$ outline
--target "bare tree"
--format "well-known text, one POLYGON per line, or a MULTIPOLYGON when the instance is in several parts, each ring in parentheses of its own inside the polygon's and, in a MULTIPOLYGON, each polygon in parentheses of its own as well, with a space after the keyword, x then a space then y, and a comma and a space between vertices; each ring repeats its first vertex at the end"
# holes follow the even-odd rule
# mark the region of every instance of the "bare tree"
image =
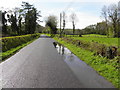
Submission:
POLYGON ((73 36, 75 33, 75 25, 77 21, 77 18, 75 13, 72 13, 70 16, 70 20, 72 21, 73 29, 73 36))
POLYGON ((66 16, 64 11, 63 14, 63 32, 65 28, 65 26, 66 20, 65 22, 66 16))
POLYGON ((102 11, 101 13, 105 21, 106 25, 106 33, 108 37, 108 16, 107 11, 108 11, 106 6, 103 6, 102 11))
POLYGON ((118 3, 118 20, 119 18, 118 25, 118 29, 119 29, 118 33, 118 37, 120 37, 120 0, 118 3))
POLYGON ((63 13, 60 13, 60 24, 61 24, 61 20, 63 22, 63 27, 61 31, 61 26, 60 26, 60 37, 62 37, 62 33, 64 32, 65 26, 66 25, 66 15, 64 11, 63 13), (62 20, 63 20, 63 21, 62 20))
POLYGON ((118 9, 117 5, 113 4, 111 4, 108 8, 108 16, 111 22, 112 22, 114 34, 114 37, 117 37, 118 35, 118 20, 119 22, 118 15, 118 9))

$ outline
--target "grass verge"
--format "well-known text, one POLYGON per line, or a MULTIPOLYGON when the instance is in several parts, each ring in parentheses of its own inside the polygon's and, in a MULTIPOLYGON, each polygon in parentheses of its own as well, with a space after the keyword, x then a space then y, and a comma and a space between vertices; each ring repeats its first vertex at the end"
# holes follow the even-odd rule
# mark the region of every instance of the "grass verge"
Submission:
POLYGON ((119 76, 118 70, 119 64, 118 66, 117 60, 118 58, 117 57, 113 59, 111 59, 111 60, 104 57, 96 56, 94 56, 94 52, 92 52, 88 50, 86 50, 70 43, 67 43, 63 40, 59 39, 55 37, 54 39, 58 42, 62 44, 72 51, 72 52, 82 60, 92 67, 92 68, 98 72, 98 74, 99 74, 104 77, 109 81, 116 87, 118 88, 119 86, 120 88, 119 83, 119 78, 118 80, 119 76))
POLYGON ((13 48, 5 52, 0 53, 0 57, 2 57, 2 61, 1 59, 0 63, 8 58, 13 55, 17 52, 22 48, 26 46, 36 40, 37 38, 30 41, 19 46, 15 48, 13 48))

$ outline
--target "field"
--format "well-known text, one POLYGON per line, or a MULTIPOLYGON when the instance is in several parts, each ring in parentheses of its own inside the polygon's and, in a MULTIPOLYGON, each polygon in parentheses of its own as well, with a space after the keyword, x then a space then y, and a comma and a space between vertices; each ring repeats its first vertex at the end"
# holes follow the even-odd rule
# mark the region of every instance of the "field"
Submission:
POLYGON ((89 34, 85 35, 81 35, 84 37, 106 37, 107 39, 107 36, 105 35, 93 34, 89 34))
POLYGON ((74 38, 72 35, 69 35, 69 37, 75 39, 76 40, 82 40, 88 42, 96 42, 102 44, 104 44, 108 46, 114 46, 118 47, 118 38, 108 38, 104 35, 88 34, 90 35, 82 35, 82 37, 75 36, 74 38), (71 36, 72 36, 72 37, 71 37, 71 36))

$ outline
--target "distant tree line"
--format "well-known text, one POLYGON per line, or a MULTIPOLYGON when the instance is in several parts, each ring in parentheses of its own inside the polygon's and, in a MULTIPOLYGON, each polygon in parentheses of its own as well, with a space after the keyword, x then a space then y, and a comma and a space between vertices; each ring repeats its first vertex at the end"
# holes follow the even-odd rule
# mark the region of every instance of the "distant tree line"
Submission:
POLYGON ((104 22, 100 22, 96 24, 92 25, 90 25, 81 30, 82 34, 97 34, 106 35, 107 34, 106 31, 106 25, 104 24, 107 24, 103 21, 104 22))
POLYGON ((37 22, 38 18, 42 16, 38 14, 41 12, 37 11, 37 10, 34 6, 26 2, 22 2, 22 8, 14 8, 13 10, 5 11, 1 10, 2 14, 2 32, 3 36, 16 35, 31 34, 35 33, 37 27, 39 26, 37 22))
POLYGON ((102 16, 104 19, 104 21, 102 22, 100 22, 94 25, 90 25, 85 28, 81 31, 83 35, 84 34, 96 34, 107 35, 109 37, 120 37, 119 33, 120 31, 120 22, 119 24, 120 20, 120 17, 118 13, 120 9, 119 10, 120 7, 119 6, 115 4, 110 4, 112 5, 107 6, 109 7, 105 6, 102 8, 102 13, 101 11, 102 16))

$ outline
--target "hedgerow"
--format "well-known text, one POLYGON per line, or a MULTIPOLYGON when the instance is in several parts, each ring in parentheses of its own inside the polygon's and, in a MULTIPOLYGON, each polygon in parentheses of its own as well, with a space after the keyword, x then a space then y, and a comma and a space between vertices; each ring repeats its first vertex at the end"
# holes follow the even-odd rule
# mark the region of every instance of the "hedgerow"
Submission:
POLYGON ((109 58, 109 59, 113 59, 115 57, 120 55, 120 53, 117 47, 115 46, 107 46, 107 45, 96 42, 93 41, 89 42, 82 40, 78 40, 71 38, 67 37, 63 37, 65 38, 61 38, 67 42, 70 42, 75 45, 85 49, 88 50, 93 51, 91 52, 95 52, 94 55, 98 55, 109 58))
POLYGON ((12 48, 14 48, 20 45, 32 40, 40 36, 40 34, 30 34, 26 35, 17 36, 9 37, 5 37, 0 39, 0 41, 2 45, 2 52, 4 52, 10 50, 12 48))

